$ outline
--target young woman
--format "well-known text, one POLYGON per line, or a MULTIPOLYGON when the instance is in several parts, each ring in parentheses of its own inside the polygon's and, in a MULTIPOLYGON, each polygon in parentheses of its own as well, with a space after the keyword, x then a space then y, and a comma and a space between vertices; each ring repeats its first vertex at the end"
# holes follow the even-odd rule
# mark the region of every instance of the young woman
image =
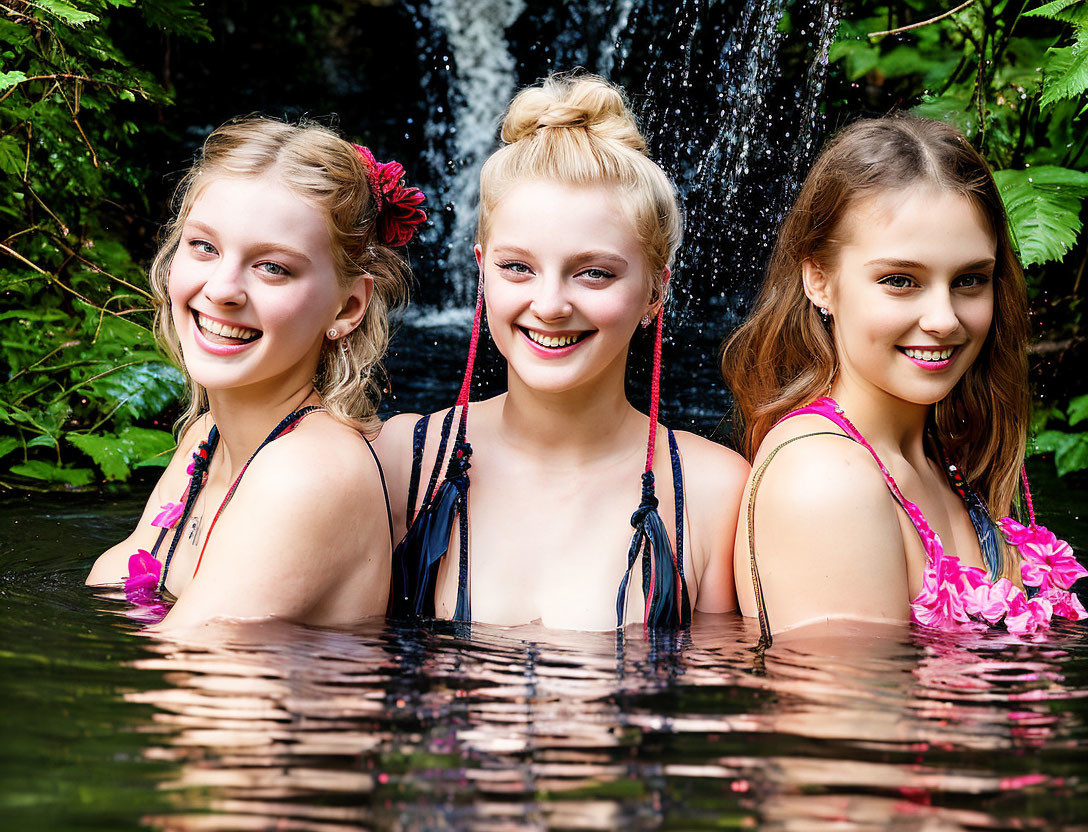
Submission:
POLYGON ((164 623, 175 627, 217 617, 280 617, 313 624, 342 624, 385 611, 392 532, 381 469, 364 433, 374 430, 377 387, 370 381, 388 340, 387 308, 405 297, 408 269, 397 250, 423 219, 422 194, 399 184, 404 170, 396 163, 378 164, 368 149, 350 144, 323 127, 252 118, 230 123, 213 132, 177 192, 177 216, 168 224, 150 275, 156 302, 156 333, 187 374, 192 399, 181 423, 178 449, 155 489, 134 533, 96 560, 88 584, 125 582, 132 598, 150 603, 162 589, 178 598, 164 623))
POLYGON ((726 344, 723 373, 735 395, 747 452, 754 466, 737 541, 735 571, 742 612, 759 616, 765 643, 775 633, 798 628, 813 636, 836 620, 905 621, 946 628, 1004 623, 1010 631, 1029 632, 1046 625, 1053 615, 1080 620, 1086 613, 1068 587, 1085 573, 1064 543, 1036 524, 1025 481, 1024 525, 1006 516, 1017 502, 1029 414, 1026 351, 1028 328, 1024 280, 1011 245, 1002 202, 985 162, 961 135, 944 123, 906 116, 857 122, 837 135, 817 160, 782 227, 754 313, 726 344))
POLYGON ((632 622, 682 627, 694 608, 715 613, 735 607, 730 563, 737 509, 748 466, 737 454, 693 435, 668 431, 656 423, 661 317, 681 225, 673 187, 662 170, 645 155, 645 144, 619 90, 599 78, 557 76, 516 96, 501 127, 504 144, 483 166, 476 255, 481 285, 468 366, 457 407, 429 418, 401 415, 387 422, 377 444, 390 472, 396 527, 408 534, 394 553, 391 611, 396 615, 421 615, 514 626, 531 622, 562 628, 605 629, 632 622), (656 353, 650 419, 627 402, 623 388, 628 351, 640 324, 646 329, 655 321, 656 353), (468 406, 473 361, 483 305, 491 335, 507 363, 508 392, 468 406))

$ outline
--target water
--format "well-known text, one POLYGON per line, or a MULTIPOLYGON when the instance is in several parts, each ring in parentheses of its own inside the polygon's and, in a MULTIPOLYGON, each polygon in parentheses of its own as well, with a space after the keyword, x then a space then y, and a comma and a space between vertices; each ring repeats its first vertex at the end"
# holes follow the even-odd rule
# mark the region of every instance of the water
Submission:
MULTIPOLYGON (((94 555, 126 534, 140 512, 137 498, 74 494, 3 497, 0 507, 0 812, 5 830, 478 830, 750 828, 816 830, 1083 829, 1088 822, 1084 753, 1088 738, 1088 642, 1083 625, 1063 624, 1045 638, 1025 640, 1000 633, 947 637, 899 627, 835 648, 780 643, 761 657, 754 651, 755 627, 734 615, 699 620, 688 638, 648 640, 636 632, 619 644, 614 635, 474 626, 470 640, 439 628, 400 630, 375 621, 344 632, 273 623, 211 628, 196 641, 162 641, 143 634, 116 593, 94 593, 81 584, 94 555)), ((431 315, 399 331, 391 364, 394 409, 436 407, 452 398, 467 332, 457 315, 431 315)), ((1055 481, 1049 463, 1032 468, 1042 520, 1082 552, 1088 551, 1087 478, 1055 481)), ((667 368, 680 400, 721 400, 721 388, 708 383, 714 344, 706 339, 667 368)), ((706 432, 717 424, 709 407, 677 415, 706 432)))

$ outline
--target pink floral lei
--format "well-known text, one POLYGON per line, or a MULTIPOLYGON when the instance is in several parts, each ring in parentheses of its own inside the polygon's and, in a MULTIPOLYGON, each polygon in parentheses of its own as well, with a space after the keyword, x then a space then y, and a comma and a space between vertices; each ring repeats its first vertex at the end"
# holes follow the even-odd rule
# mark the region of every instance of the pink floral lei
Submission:
POLYGON ((1054 615, 1077 621, 1088 618, 1088 613, 1075 593, 1070 591, 1073 584, 1088 572, 1075 558, 1071 546, 1044 527, 1036 523, 1026 476, 1022 474, 1030 523, 1026 527, 1010 517, 999 519, 998 525, 1007 542, 1018 550, 1021 557, 1020 575, 1024 586, 1037 589, 1032 597, 1004 576, 991 584, 984 569, 963 566, 957 557, 945 553, 939 537, 934 532, 923 536, 923 543, 930 558, 924 577, 922 590, 911 605, 913 618, 918 624, 945 629, 970 628, 997 624, 1002 621, 1010 633, 1029 634, 1049 627, 1054 615))

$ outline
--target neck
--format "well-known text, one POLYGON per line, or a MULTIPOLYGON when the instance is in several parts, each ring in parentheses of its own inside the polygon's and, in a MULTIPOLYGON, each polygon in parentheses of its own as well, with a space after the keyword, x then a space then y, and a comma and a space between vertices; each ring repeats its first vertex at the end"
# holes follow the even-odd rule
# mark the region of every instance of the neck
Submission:
POLYGON ((576 466, 609 458, 628 450, 634 430, 644 430, 645 422, 627 400, 624 389, 625 355, 618 364, 618 372, 612 371, 588 384, 576 389, 559 393, 546 393, 530 388, 512 372, 508 372, 508 391, 503 402, 498 433, 505 442, 525 453, 562 467, 568 464, 576 466))
POLYGON ((319 402, 312 384, 308 381, 301 385, 260 392, 241 390, 208 391, 209 410, 220 435, 219 452, 223 454, 223 467, 232 480, 268 435, 285 416, 308 403, 315 404, 319 402))
POLYGON ((916 466, 923 466, 926 460, 925 445, 925 428, 932 406, 911 403, 895 397, 860 379, 853 378, 845 371, 837 377, 832 389, 832 395, 861 433, 879 451, 897 453, 916 466))

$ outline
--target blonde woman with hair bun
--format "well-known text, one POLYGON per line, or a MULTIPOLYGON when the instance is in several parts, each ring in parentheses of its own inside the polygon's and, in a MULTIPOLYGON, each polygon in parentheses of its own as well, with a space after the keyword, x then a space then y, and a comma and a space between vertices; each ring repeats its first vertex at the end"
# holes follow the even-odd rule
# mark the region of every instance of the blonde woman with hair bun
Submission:
POLYGON ((739 501, 749 467, 738 454, 692 434, 669 431, 657 423, 661 330, 673 259, 681 239, 682 225, 673 184, 651 159, 621 90, 595 76, 554 75, 515 97, 502 123, 502 146, 483 165, 476 253, 480 287, 467 369, 456 406, 433 416, 401 415, 387 422, 377 444, 390 475, 396 529, 405 536, 394 552, 390 612, 398 618, 431 617, 509 625, 537 622, 549 627, 602 630, 634 623, 663 628, 687 627, 693 611, 722 612, 735 607, 731 558, 739 501), (508 392, 469 405, 473 363, 484 309, 489 333, 506 361, 508 392), (628 352, 640 325, 655 342, 653 389, 649 417, 627 402, 624 385, 628 352))
POLYGON ((379 387, 372 381, 388 342, 387 309, 406 300, 409 269, 399 250, 425 218, 420 191, 402 185, 403 168, 397 163, 378 163, 368 149, 350 143, 323 126, 253 118, 230 122, 213 132, 176 192, 175 210, 151 269, 156 335, 186 374, 191 399, 179 423, 178 449, 156 486, 133 534, 98 558, 86 582, 97 585, 124 581, 128 597, 168 627, 194 625, 216 617, 278 617, 314 625, 344 625, 386 610, 392 530, 383 472, 366 436, 375 434, 379 387), (162 594, 178 599, 169 609, 162 594))

